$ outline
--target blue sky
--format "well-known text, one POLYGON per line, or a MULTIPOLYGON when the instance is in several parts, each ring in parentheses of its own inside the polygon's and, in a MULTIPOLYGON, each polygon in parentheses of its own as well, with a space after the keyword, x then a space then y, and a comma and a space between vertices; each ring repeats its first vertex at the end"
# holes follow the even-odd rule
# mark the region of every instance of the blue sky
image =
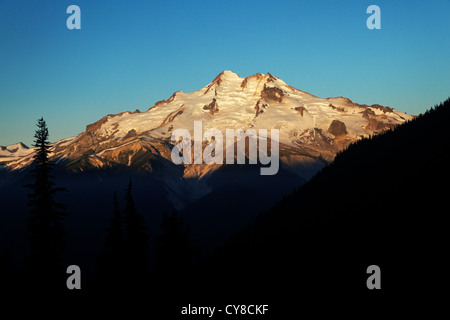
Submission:
POLYGON ((86 125, 106 115, 134 109, 146 110, 159 100, 166 99, 175 91, 195 91, 206 85, 223 70, 231 70, 244 77, 259 72, 269 72, 295 87, 321 97, 344 96, 358 103, 387 105, 411 114, 418 114, 450 96, 450 0, 418 1, 380 1, 376 0, 332 1, 235 0, 221 1, 79 1, 37 1, 2 0, 0 4, 0 146, 22 141, 31 146, 37 118, 43 115, 49 126, 51 142, 76 135, 84 130, 86 125), (381 8, 381 30, 370 30, 366 28, 367 6, 375 4, 381 8), (73 3, 81 8, 81 30, 68 30, 66 9, 73 3))

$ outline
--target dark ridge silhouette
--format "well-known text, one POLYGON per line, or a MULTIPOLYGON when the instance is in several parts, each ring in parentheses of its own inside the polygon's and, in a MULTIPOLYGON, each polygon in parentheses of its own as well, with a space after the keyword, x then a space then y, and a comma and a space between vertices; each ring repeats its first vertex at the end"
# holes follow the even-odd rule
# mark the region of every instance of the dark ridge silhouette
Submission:
POLYGON ((449 141, 450 98, 415 119, 379 135, 363 140, 351 145, 337 156, 334 161, 303 186, 260 217, 254 225, 237 235, 218 252, 210 257, 197 268, 198 274, 191 278, 203 279, 204 290, 216 296, 224 296, 233 291, 242 298, 253 297, 275 301, 274 305, 295 312, 295 301, 301 300, 304 304, 315 301, 350 301, 375 308, 389 305, 390 299, 416 298, 435 293, 449 269, 446 257, 448 237, 446 186, 449 180, 449 141), (378 265, 381 269, 381 290, 369 290, 366 285, 367 269, 371 265, 378 265), (214 284, 207 282, 214 277, 214 284))
MULTIPOLYGON (((162 319, 180 318, 180 306, 193 304, 223 307, 228 304, 269 304, 271 315, 261 319, 283 319, 280 314, 297 315, 314 306, 317 315, 324 311, 355 310, 366 306, 369 313, 387 307, 401 307, 398 302, 406 298, 413 305, 416 298, 434 294, 443 283, 448 267, 446 256, 448 239, 445 184, 449 179, 448 160, 449 134, 447 126, 450 110, 450 99, 413 120, 379 135, 352 144, 311 180, 271 208, 252 225, 234 237, 219 250, 187 268, 192 257, 187 232, 177 214, 163 218, 162 234, 158 242, 159 249, 149 248, 147 242, 162 232, 148 232, 144 217, 138 212, 149 213, 137 202, 147 200, 148 192, 132 196, 133 186, 130 180, 125 197, 125 209, 120 211, 116 200, 112 212, 108 209, 110 221, 106 235, 105 252, 118 252, 120 222, 123 216, 124 271, 114 270, 120 263, 112 263, 111 270, 103 270, 96 288, 106 290, 82 291, 84 300, 102 306, 103 297, 108 297, 104 313, 114 313, 117 307, 131 301, 135 310, 144 308, 152 316, 162 319), (381 267, 381 290, 369 290, 366 285, 367 269, 371 264, 381 267), (150 273, 149 253, 152 249, 157 253, 154 273, 150 273)), ((245 211, 232 212, 233 208, 255 203, 258 195, 247 194, 247 199, 238 202, 224 193, 216 211, 233 216, 245 211)), ((0 261, 0 267, 4 270, 12 266, 6 254, 0 261)), ((161 208, 155 209, 150 213, 160 219, 161 208)), ((80 180, 80 188, 85 187, 85 180, 80 180)), ((69 292, 70 298, 77 297, 75 292, 69 292)), ((78 305, 76 301, 70 300, 71 305, 78 305)), ((155 183, 154 190, 161 189, 155 183)), ((217 212, 211 209, 211 217, 217 212)), ((83 284, 90 281, 84 277, 83 284)))

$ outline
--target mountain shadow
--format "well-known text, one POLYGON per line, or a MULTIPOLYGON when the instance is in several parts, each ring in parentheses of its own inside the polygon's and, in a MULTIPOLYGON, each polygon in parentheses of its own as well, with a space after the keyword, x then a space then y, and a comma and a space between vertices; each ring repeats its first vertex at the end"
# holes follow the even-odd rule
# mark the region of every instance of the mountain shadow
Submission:
POLYGON ((281 309, 294 311, 299 300, 304 305, 314 301, 328 302, 333 301, 350 308, 353 303, 377 308, 387 306, 389 302, 409 298, 413 299, 436 293, 448 268, 446 249, 448 243, 446 185, 449 178, 449 133, 447 125, 450 114, 450 98, 417 118, 377 136, 362 140, 350 146, 336 157, 334 161, 298 190, 284 199, 260 217, 254 225, 238 235, 217 253, 211 256, 199 266, 196 281, 203 279, 203 289, 214 295, 240 297, 245 300, 259 298, 265 301, 271 301, 281 309), (378 265, 381 271, 381 290, 369 290, 366 284, 369 275, 366 269, 371 265, 378 265), (208 283, 213 278, 214 284, 208 283))

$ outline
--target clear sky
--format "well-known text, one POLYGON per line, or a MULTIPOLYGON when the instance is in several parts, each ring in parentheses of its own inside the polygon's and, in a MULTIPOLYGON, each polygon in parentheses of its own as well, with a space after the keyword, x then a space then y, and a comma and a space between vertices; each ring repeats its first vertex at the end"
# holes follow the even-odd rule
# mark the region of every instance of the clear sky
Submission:
POLYGON ((85 126, 108 114, 137 109, 146 110, 159 100, 165 99, 178 90, 189 92, 202 88, 223 70, 231 70, 243 77, 259 72, 273 74, 293 86, 321 97, 344 96, 358 103, 387 105, 410 114, 418 114, 450 96, 450 0, 417 1, 413 0, 295 1, 272 0, 142 1, 59 0, 47 1, 0 0, 0 146, 21 141, 31 146, 36 120, 43 115, 49 126, 51 141, 74 136, 85 130, 85 126), (81 30, 68 30, 66 8, 73 3, 81 8, 81 30), (381 8, 381 30, 368 30, 366 8, 373 3, 381 8))

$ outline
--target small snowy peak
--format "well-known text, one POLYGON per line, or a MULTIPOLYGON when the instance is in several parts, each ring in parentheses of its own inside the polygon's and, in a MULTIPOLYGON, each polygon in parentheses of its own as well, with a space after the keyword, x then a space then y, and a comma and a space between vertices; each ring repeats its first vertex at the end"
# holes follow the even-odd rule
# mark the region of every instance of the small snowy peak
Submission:
MULTIPOLYGON (((27 158, 32 159, 32 155, 34 150, 33 148, 29 148, 23 143, 20 142, 18 143, 6 146, 0 146, 0 164, 8 166, 9 163, 18 162, 22 160, 27 158)), ((27 164, 30 162, 28 160, 27 164)))
POLYGON ((248 77, 247 77, 241 82, 240 86, 243 90, 251 92, 255 95, 259 95, 264 88, 285 85, 284 81, 278 81, 280 80, 269 73, 265 74, 257 73, 248 77))
POLYGON ((225 70, 217 76, 224 80, 238 80, 242 78, 237 74, 229 70, 225 70))
POLYGON ((243 79, 243 80, 240 85, 242 89, 247 89, 249 86, 250 88, 249 89, 251 89, 258 86, 261 82, 264 82, 265 77, 264 75, 260 73, 256 73, 243 79))
POLYGON ((231 71, 225 70, 217 76, 216 76, 212 82, 202 89, 204 89, 204 95, 205 95, 218 87, 234 87, 238 84, 244 79, 240 77, 235 73, 231 71))
POLYGON ((27 150, 29 149, 26 145, 21 142, 15 144, 4 147, 11 152, 15 152, 23 150, 27 150))
POLYGON ((225 70, 215 77, 214 79, 207 87, 214 85, 222 85, 224 82, 236 80, 241 80, 242 78, 238 77, 240 76, 235 73, 227 70, 225 70))
POLYGON ((0 146, 0 156, 7 157, 21 157, 26 155, 33 151, 21 142, 18 143, 6 146, 0 146))

